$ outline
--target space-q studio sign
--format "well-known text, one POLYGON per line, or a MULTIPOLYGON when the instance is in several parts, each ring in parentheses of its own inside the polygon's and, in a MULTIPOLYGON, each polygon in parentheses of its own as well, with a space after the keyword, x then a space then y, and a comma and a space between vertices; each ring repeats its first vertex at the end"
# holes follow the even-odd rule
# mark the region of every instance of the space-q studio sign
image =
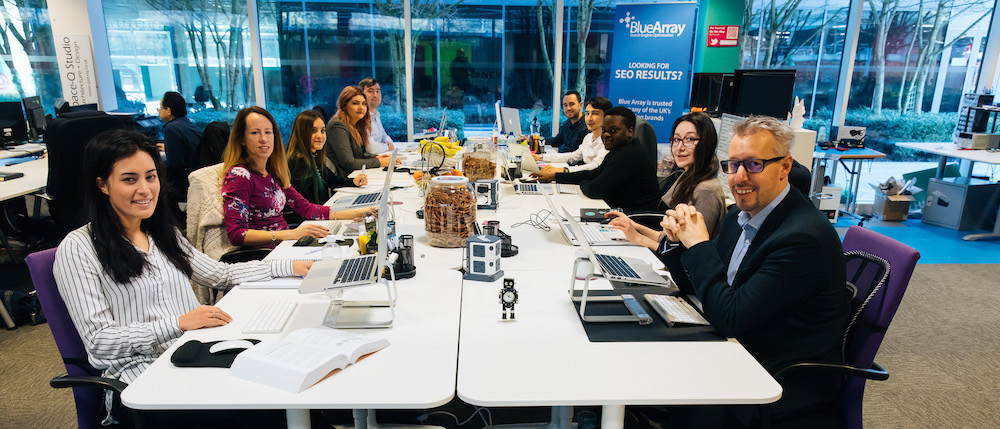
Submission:
POLYGON ((54 37, 57 55, 57 59, 63 92, 63 98, 72 106, 98 103, 96 72, 90 35, 58 35, 54 37))

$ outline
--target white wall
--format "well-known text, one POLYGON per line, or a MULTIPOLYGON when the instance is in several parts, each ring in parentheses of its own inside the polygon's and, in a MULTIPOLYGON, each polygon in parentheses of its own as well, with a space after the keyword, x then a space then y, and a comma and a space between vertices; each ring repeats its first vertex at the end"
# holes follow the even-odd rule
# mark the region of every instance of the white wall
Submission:
MULTIPOLYGON (((60 36, 89 36, 92 42, 94 65, 97 83, 98 105, 101 110, 110 111, 118 109, 116 97, 105 24, 101 0, 48 0, 48 9, 54 38, 58 52, 60 36)), ((67 88, 63 88, 64 93, 68 93, 67 88)))

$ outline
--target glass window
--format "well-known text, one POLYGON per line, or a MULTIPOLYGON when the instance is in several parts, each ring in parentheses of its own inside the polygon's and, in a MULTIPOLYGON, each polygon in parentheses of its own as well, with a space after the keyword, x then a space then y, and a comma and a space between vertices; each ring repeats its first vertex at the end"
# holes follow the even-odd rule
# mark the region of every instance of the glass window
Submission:
POLYGON ((3 54, 3 61, 0 67, 0 101, 21 101, 24 97, 39 96, 47 112, 52 114, 55 99, 62 97, 62 91, 47 4, 45 0, 30 0, 15 2, 3 2, 4 16, 8 20, 5 28, 6 34, 0 41, 0 48, 3 54))
POLYGON ((129 0, 103 0, 103 4, 116 93, 127 102, 118 101, 120 109, 134 108, 139 111, 155 115, 164 91, 178 91, 187 99, 192 120, 202 125, 218 120, 231 121, 240 108, 254 103, 254 95, 246 2, 241 0, 215 0, 203 2, 183 2, 164 0, 137 2, 129 0))

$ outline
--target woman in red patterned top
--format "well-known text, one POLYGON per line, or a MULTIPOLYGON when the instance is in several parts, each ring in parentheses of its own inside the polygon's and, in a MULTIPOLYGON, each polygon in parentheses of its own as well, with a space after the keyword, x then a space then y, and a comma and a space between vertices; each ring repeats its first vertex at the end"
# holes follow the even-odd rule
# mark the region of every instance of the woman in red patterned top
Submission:
POLYGON ((278 127, 272 115, 263 108, 253 106, 242 109, 235 119, 227 146, 223 155, 224 173, 222 192, 224 207, 224 220, 230 242, 238 246, 273 246, 282 240, 295 240, 307 235, 317 238, 325 237, 330 232, 321 225, 305 224, 290 230, 281 212, 287 206, 304 219, 352 219, 361 217, 371 210, 370 208, 351 209, 333 212, 327 206, 311 203, 299 194, 290 184, 290 176, 278 127))

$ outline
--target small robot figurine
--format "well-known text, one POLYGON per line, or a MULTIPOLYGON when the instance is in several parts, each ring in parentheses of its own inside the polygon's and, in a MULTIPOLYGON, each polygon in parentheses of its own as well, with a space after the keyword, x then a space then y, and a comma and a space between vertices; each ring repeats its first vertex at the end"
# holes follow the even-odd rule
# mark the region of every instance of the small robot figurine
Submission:
POLYGON ((511 320, 515 319, 514 306, 518 300, 518 293, 514 287, 514 280, 510 278, 505 278, 503 282, 503 287, 500 292, 499 296, 502 307, 502 319, 507 319, 507 315, 508 309, 511 320))

